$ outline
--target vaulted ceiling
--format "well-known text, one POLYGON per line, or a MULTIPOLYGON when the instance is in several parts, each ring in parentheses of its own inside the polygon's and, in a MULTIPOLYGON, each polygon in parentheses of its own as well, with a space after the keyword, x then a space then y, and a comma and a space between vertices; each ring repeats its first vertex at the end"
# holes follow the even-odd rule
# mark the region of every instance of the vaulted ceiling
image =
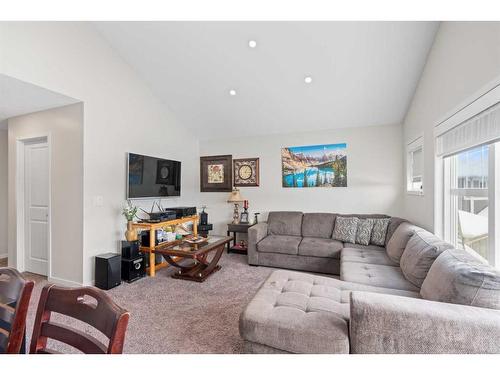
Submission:
POLYGON ((439 24, 435 22, 95 22, 94 26, 150 86, 153 91, 177 117, 185 125, 197 132, 201 138, 214 138, 401 123, 411 101, 439 24), (248 45, 251 40, 256 42, 254 49, 248 45), (310 77, 313 82, 305 83, 306 77, 310 77))
POLYGON ((71 104, 78 102, 78 100, 43 88, 0 73, 0 129, 5 128, 7 123, 3 121, 9 118, 39 111, 71 104))

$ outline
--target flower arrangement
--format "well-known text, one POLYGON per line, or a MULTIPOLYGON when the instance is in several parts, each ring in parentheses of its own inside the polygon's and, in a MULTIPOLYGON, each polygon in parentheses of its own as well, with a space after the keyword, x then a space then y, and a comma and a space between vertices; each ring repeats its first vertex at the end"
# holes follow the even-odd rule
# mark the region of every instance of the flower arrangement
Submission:
POLYGON ((129 222, 133 220, 136 216, 138 209, 136 206, 132 205, 131 201, 129 199, 127 202, 127 205, 123 208, 122 213, 123 215, 129 222))

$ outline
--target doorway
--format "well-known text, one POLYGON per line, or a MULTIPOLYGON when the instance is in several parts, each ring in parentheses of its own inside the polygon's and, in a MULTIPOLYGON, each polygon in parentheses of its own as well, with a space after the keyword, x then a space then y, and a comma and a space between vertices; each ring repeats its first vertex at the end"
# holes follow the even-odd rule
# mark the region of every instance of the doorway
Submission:
POLYGON ((48 136, 18 141, 17 209, 18 219, 18 268, 25 271, 47 276, 49 275, 51 246, 50 235, 50 146, 48 136))

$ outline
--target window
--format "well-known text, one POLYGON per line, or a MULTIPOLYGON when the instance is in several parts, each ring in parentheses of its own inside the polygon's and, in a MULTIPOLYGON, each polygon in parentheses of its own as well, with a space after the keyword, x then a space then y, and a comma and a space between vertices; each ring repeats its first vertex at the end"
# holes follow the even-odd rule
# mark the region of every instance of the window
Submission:
POLYGON ((435 201, 436 217, 436 232, 457 247, 478 255, 496 267, 500 267, 500 85, 499 85, 437 125, 436 130, 436 193, 435 201))
POLYGON ((444 158, 445 194, 444 202, 445 212, 445 238, 458 248, 474 251, 484 258, 489 259, 489 183, 489 164, 490 154, 494 153, 494 145, 483 145, 478 147, 444 158))
POLYGON ((423 143, 423 137, 419 137, 414 141, 407 145, 407 192, 412 194, 416 194, 423 195, 423 168, 424 164, 423 143))

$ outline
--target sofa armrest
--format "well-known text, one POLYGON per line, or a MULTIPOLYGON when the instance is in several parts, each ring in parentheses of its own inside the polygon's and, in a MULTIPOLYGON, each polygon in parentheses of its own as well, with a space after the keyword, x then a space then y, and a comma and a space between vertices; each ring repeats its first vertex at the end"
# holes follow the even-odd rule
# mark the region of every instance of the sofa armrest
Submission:
POLYGON ((352 353, 500 353, 500 311, 463 305, 445 303, 406 297, 363 292, 352 292, 350 299, 350 340, 352 353))
POLYGON ((267 232, 268 226, 267 222, 262 222, 253 226, 248 229, 248 263, 254 265, 258 265, 257 243, 261 241, 263 238, 267 236, 267 232))

